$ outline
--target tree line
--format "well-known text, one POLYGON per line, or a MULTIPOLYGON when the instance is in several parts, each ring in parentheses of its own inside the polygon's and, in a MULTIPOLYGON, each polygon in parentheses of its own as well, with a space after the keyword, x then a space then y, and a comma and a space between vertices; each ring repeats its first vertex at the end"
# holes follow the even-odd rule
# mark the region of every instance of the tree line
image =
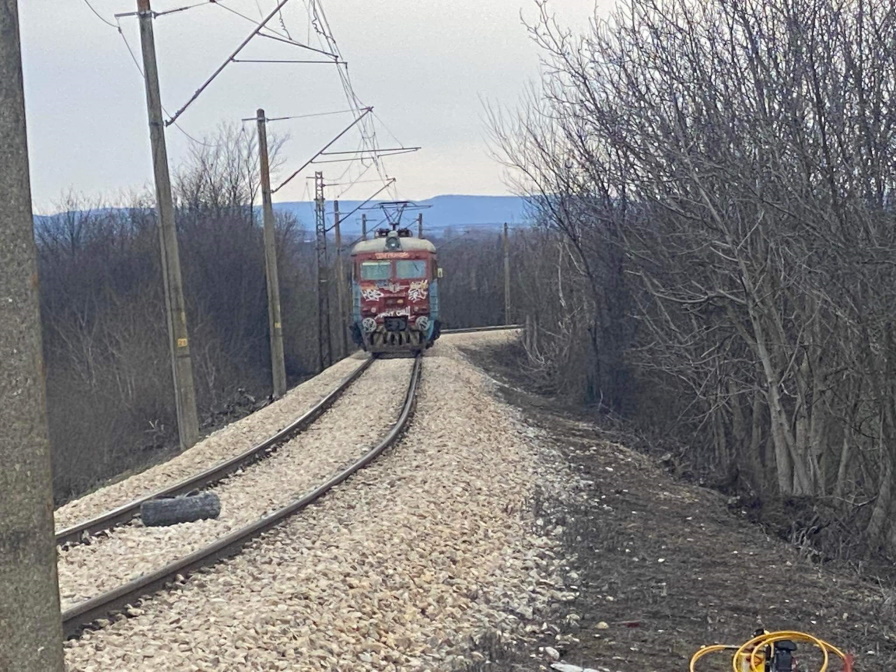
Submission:
POLYGON ((546 381, 577 380, 579 397, 609 410, 673 428, 688 447, 686 458, 759 497, 820 497, 845 510, 874 547, 896 550, 896 344, 896 294, 893 189, 896 184, 896 3, 885 0, 628 0, 582 35, 557 25, 545 1, 539 0, 540 17, 528 27, 544 58, 544 76, 517 112, 491 111, 496 153, 515 170, 517 190, 531 197, 543 255, 526 255, 523 273, 534 303, 527 309, 532 328, 526 340, 531 364, 546 381))

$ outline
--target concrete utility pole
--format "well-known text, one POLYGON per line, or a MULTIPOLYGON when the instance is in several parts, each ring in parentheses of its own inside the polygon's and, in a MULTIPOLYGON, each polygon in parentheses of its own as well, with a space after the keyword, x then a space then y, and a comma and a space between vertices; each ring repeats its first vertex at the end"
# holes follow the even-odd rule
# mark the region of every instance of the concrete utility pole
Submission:
POLYGON ((345 357, 348 353, 348 348, 346 314, 346 293, 341 231, 341 226, 339 206, 338 200, 334 200, 334 240, 336 248, 336 268, 338 316, 337 323, 340 333, 339 343, 341 347, 340 356, 345 357))
POLYGON ((53 518, 52 478, 47 423, 36 258, 30 190, 17 0, 0 0, 0 203, 0 331, 0 515, 0 669, 21 672, 64 672, 64 666, 53 518))
POLYGON ((367 240, 367 216, 365 212, 361 218, 362 240, 367 240))
POLYGON ((417 219, 418 229, 418 238, 423 238, 423 212, 418 213, 417 219))
POLYGON ((318 328, 320 369, 322 370, 332 365, 332 347, 330 321, 328 269, 327 237, 325 211, 324 178, 322 172, 318 171, 315 174, 315 215, 318 293, 318 328))
POLYGON ((510 270, 509 245, 509 239, 508 224, 504 222, 503 229, 503 246, 504 268, 504 320, 505 324, 511 324, 511 293, 510 270))
POLYGON ((269 161, 266 131, 266 117, 263 109, 257 109, 258 136, 263 209, 263 231, 264 239, 266 280, 268 304, 273 393, 275 400, 285 395, 287 385, 285 368, 277 261, 269 161))
POLYGON ((160 246, 166 305, 180 444, 183 449, 195 444, 199 437, 197 409, 191 360, 173 203, 166 146, 153 31, 153 15, 149 0, 137 0, 145 79, 160 236, 160 246))

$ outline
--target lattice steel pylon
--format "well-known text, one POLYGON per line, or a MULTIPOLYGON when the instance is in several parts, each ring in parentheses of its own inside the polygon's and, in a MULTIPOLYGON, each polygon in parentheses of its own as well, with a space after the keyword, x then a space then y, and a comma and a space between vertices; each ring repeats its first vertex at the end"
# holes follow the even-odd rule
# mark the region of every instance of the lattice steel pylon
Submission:
POLYGON ((324 180, 322 172, 318 171, 315 174, 315 204, 316 248, 318 291, 318 323, 319 361, 321 371, 332 364, 332 351, 329 304, 329 282, 327 246, 327 235, 325 211, 324 180))

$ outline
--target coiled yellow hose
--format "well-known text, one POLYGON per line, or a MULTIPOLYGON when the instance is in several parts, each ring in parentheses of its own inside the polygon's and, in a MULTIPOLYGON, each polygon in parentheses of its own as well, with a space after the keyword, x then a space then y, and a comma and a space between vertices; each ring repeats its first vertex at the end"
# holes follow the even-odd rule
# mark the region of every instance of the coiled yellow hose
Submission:
POLYGON ((820 649, 823 655, 823 662, 819 672, 827 672, 830 660, 830 653, 838 657, 844 662, 843 672, 852 672, 853 659, 851 655, 845 653, 831 644, 806 633, 791 631, 778 631, 757 635, 740 646, 728 645, 715 645, 703 647, 692 656, 689 668, 690 672, 696 672, 696 663, 706 655, 723 651, 733 651, 732 662, 733 672, 765 672, 765 647, 772 645, 776 642, 787 640, 795 642, 809 643, 820 649))

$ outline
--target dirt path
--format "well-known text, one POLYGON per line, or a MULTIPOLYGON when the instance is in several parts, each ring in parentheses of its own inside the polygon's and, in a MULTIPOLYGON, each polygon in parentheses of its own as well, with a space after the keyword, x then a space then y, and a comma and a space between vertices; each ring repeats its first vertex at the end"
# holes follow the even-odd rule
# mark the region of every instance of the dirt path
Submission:
MULTIPOLYGON (((466 350, 467 356, 503 384, 498 394, 520 410, 545 443, 555 446, 587 483, 587 494, 571 496, 567 502, 548 501, 543 504, 543 525, 562 538, 569 559, 570 575, 578 584, 578 596, 573 601, 557 604, 555 616, 546 623, 533 623, 529 640, 508 646, 483 644, 483 651, 494 662, 470 664, 467 670, 520 671, 549 669, 551 646, 566 663, 612 672, 663 672, 686 670, 689 657, 701 644, 744 642, 758 627, 807 631, 857 655, 857 671, 890 672, 896 668, 896 589, 871 584, 812 565, 792 547, 768 536, 737 512, 729 512, 722 494, 677 482, 649 458, 601 439, 600 428, 575 418, 559 405, 528 393, 515 362, 507 357, 507 347, 499 345, 466 350)), ((699 670, 731 670, 729 658, 719 658, 699 670)), ((802 671, 818 670, 804 654, 802 671)))

